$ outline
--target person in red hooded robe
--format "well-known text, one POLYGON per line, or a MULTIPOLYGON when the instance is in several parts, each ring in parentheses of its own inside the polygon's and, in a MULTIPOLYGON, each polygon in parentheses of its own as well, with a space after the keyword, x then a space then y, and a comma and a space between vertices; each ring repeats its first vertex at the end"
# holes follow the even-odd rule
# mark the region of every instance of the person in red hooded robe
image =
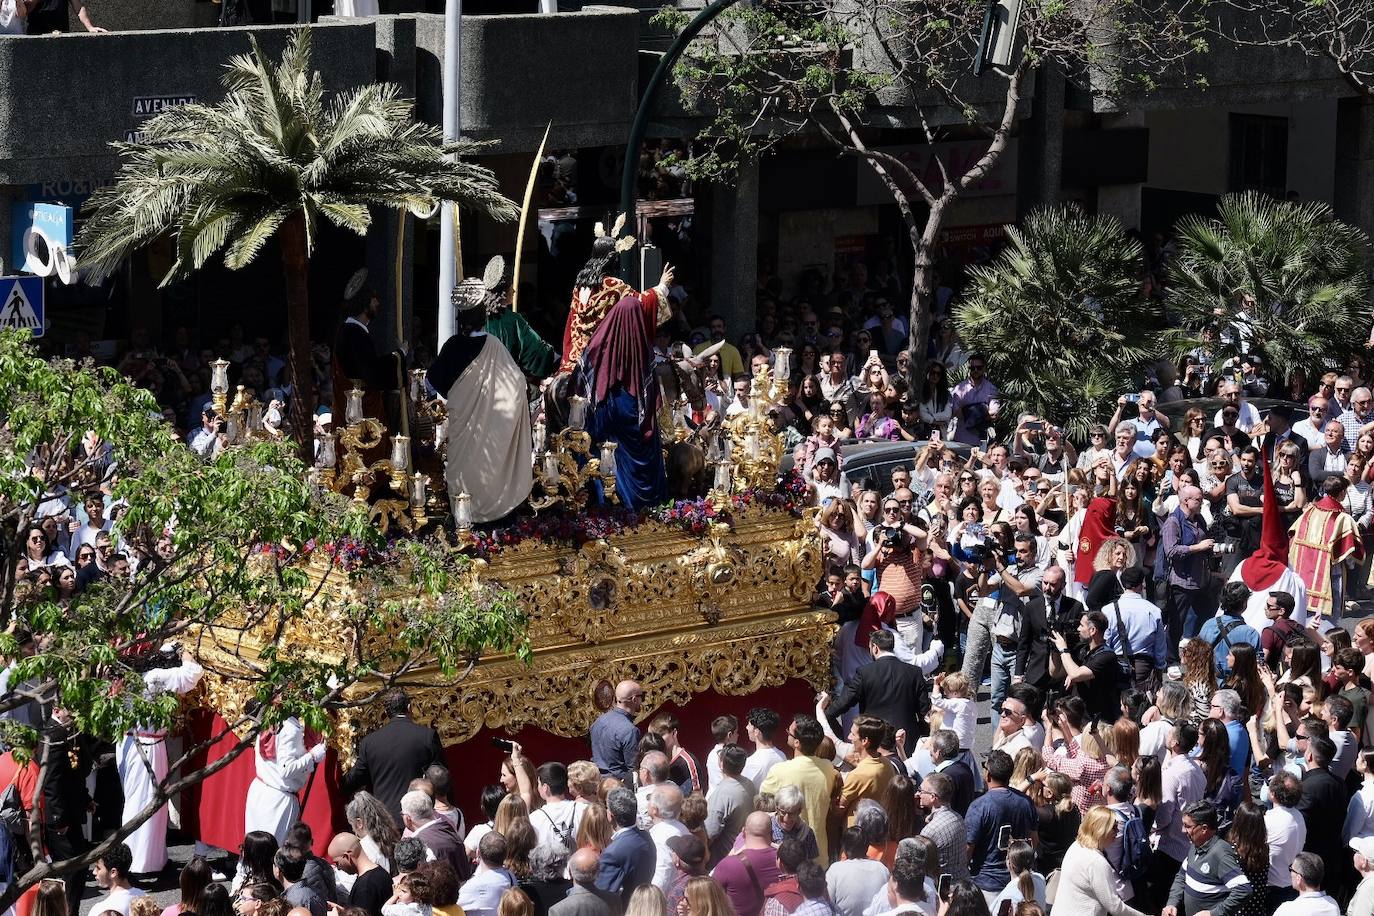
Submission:
POLYGON ((1108 538, 1115 536, 1114 525, 1116 503, 1110 497, 1099 496, 1091 499, 1085 508, 1084 515, 1074 548, 1074 587, 1072 597, 1082 599, 1096 571, 1095 562, 1102 543, 1108 538))
POLYGON ((1229 581, 1242 581, 1252 592, 1243 616, 1248 625, 1260 632, 1273 624, 1273 619, 1265 612, 1270 592, 1285 592, 1294 598, 1294 609, 1289 618, 1299 626, 1305 626, 1308 618, 1307 588, 1297 571, 1288 565, 1289 542, 1278 499, 1274 489, 1272 469, 1266 453, 1262 456, 1263 476, 1263 506, 1261 540, 1257 550, 1238 564, 1229 581))

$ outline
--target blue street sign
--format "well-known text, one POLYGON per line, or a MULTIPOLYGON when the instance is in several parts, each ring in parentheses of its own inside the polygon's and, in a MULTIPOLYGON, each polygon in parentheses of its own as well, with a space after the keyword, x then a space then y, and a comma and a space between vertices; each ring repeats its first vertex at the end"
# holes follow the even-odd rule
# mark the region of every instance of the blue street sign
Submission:
POLYGON ((0 328, 7 329, 21 328, 30 330, 35 338, 44 335, 44 282, 42 278, 30 276, 0 276, 0 328))
POLYGON ((54 271, 52 247, 61 247, 67 255, 71 252, 74 233, 73 208, 62 204, 27 201, 13 203, 11 215, 11 240, 10 261, 14 269, 44 276, 54 271), (35 233, 43 235, 43 243, 30 249, 26 244, 26 237, 35 233))

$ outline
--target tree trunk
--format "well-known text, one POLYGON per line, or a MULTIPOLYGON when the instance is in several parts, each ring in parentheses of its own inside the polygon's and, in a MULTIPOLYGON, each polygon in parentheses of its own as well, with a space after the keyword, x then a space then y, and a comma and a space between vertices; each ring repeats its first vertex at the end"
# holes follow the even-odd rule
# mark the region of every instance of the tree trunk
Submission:
POLYGON ((924 225, 919 232, 913 230, 910 235, 914 254, 914 264, 908 324, 910 361, 908 375, 915 397, 920 398, 925 381, 932 316, 934 267, 932 252, 943 222, 946 202, 940 198, 929 209, 924 225))
POLYGON ((303 212, 298 211, 283 223, 278 233, 284 272, 288 338, 288 371, 293 385, 290 412, 291 425, 298 444, 298 456, 308 468, 314 461, 313 436, 313 409, 316 401, 313 380, 313 366, 310 324, 308 280, 309 261, 303 212))

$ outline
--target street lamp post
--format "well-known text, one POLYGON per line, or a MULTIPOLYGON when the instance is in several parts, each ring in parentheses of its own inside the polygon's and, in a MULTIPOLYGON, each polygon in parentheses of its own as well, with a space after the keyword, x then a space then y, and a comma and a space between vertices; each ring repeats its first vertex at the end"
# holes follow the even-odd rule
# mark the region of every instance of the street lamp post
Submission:
MULTIPOLYGON (((735 4, 739 0, 715 0, 697 14, 677 37, 660 60, 648 82, 634 118, 627 143, 622 180, 620 212, 626 216, 623 232, 636 235, 637 165, 651 110, 676 62, 696 35, 708 24, 727 8, 735 4)), ((632 249, 621 253, 620 270, 621 278, 638 286, 635 276, 636 256, 632 249)))

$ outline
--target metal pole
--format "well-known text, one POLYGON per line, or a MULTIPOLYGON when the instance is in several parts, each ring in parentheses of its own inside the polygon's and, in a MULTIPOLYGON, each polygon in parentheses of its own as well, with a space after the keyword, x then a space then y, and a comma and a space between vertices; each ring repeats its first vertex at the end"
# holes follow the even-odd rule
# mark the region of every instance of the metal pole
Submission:
MULTIPOLYGON (((727 8, 735 4, 739 0, 715 0, 697 14, 674 41, 659 62, 646 86, 634 119, 627 143, 622 181, 620 211, 626 216, 624 232, 634 232, 636 227, 637 169, 639 157, 651 110, 667 78, 676 62, 691 41, 702 29, 727 8)), ((637 259, 632 250, 621 253, 620 264, 621 277, 628 282, 632 281, 637 259)))
MULTIPOLYGON (((445 19, 443 74, 443 138, 446 143, 457 142, 461 133, 461 0, 445 0, 445 19)), ((440 215, 440 237, 437 338, 441 345, 454 333, 455 325, 451 293, 457 281, 455 276, 457 241, 455 228, 456 216, 453 203, 443 202, 440 215)))

